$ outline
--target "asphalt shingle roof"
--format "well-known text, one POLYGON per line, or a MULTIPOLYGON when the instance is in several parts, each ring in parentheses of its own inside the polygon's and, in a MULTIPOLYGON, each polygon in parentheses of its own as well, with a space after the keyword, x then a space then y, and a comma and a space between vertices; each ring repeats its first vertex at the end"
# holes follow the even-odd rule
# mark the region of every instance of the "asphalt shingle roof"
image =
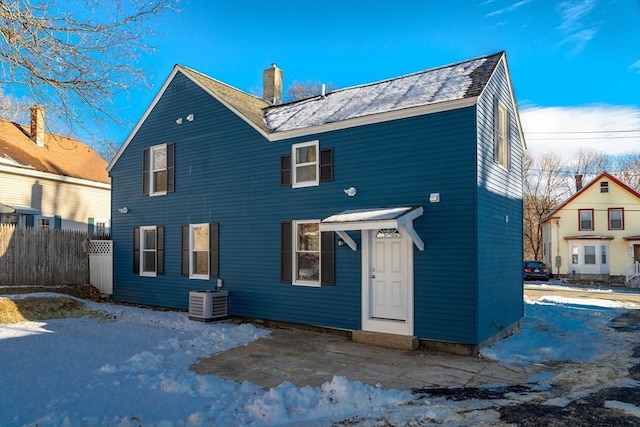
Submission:
POLYGON ((0 165, 7 165, 65 176, 109 184, 110 180, 106 168, 108 163, 91 148, 81 141, 46 132, 45 137, 45 147, 38 147, 35 142, 30 139, 28 127, 4 120, 0 120, 0 165))

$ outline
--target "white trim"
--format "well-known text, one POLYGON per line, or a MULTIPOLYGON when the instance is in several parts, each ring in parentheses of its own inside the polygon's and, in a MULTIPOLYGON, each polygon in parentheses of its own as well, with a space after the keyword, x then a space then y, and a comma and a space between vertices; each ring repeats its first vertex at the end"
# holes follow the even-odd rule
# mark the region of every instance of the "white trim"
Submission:
POLYGON ((210 270, 211 266, 209 265, 210 261, 210 228, 208 223, 200 223, 198 224, 189 224, 189 278, 192 279, 205 280, 209 280, 210 276, 210 270), (207 274, 198 274, 193 272, 193 268, 194 264, 193 260, 194 246, 193 232, 195 228, 203 228, 206 227, 208 235, 206 252, 207 252, 207 274))
POLYGON ((139 239, 140 243, 139 266, 139 275, 147 277, 157 277, 158 261, 158 239, 157 226, 140 226, 139 231, 140 232, 139 239), (144 254, 145 250, 144 243, 144 232, 147 230, 154 230, 156 235, 156 245, 154 251, 156 260, 155 261, 155 270, 151 272, 151 271, 148 272, 144 270, 144 254))
POLYGON ((44 179, 63 182, 71 184, 75 184, 109 190, 111 190, 111 186, 110 184, 66 176, 59 175, 47 172, 33 170, 22 168, 18 168, 10 166, 0 165, 0 172, 4 172, 12 174, 44 179))
POLYGON ((298 273, 297 269, 298 247, 297 243, 298 224, 319 224, 321 220, 294 220, 292 223, 292 266, 291 264, 292 272, 292 285, 297 286, 317 287, 321 287, 322 281, 322 240, 320 227, 318 227, 318 256, 319 260, 318 267, 318 281, 306 281, 297 279, 298 273))
POLYGON ((354 251, 358 250, 357 249, 357 245, 353 239, 345 232, 347 231, 345 231, 339 230, 334 232, 354 251))
MULTIPOLYGON (((321 221, 320 226, 320 231, 330 231, 339 232, 337 231, 367 230, 387 228, 393 228, 402 229, 409 237, 419 250, 424 251, 424 243, 413 227, 413 220, 422 215, 424 210, 422 205, 414 208, 410 207, 404 209, 410 209, 408 212, 400 214, 397 218, 387 219, 360 220, 346 221, 338 221, 332 222, 330 217, 321 221), (328 222, 324 221, 331 220, 328 222)), ((381 208, 379 209, 373 209, 369 212, 373 218, 378 210, 383 212, 389 209, 381 208)), ((344 215, 349 216, 351 211, 346 211, 336 216, 344 215)))
POLYGON ((469 107, 475 105, 478 99, 476 96, 463 99, 448 101, 426 105, 379 113, 368 114, 368 115, 320 125, 272 133, 265 135, 270 142, 274 142, 295 137, 307 136, 320 133, 344 129, 402 119, 469 107))
POLYGON ((371 296, 370 281, 370 273, 373 262, 372 257, 373 253, 372 246, 374 240, 373 233, 377 232, 377 229, 362 230, 362 267, 361 290, 362 295, 361 308, 361 327, 363 331, 368 331, 410 336, 414 336, 414 257, 412 240, 407 236, 403 235, 406 254, 406 266, 407 318, 405 321, 400 321, 377 319, 371 318, 370 313, 370 300, 371 296))
POLYGON ((291 174, 292 177, 291 188, 301 188, 313 186, 318 186, 320 181, 319 176, 320 171, 319 168, 320 160, 319 141, 315 139, 314 141, 292 144, 291 149, 291 174), (305 162, 298 164, 296 153, 297 149, 311 146, 315 147, 316 154, 316 158, 315 162, 305 162), (297 167, 304 167, 313 166, 315 163, 315 180, 304 181, 302 182, 297 182, 297 167))
POLYGON ((159 191, 155 191, 154 180, 154 173, 156 172, 154 160, 154 151, 164 149, 165 155, 165 165, 164 169, 157 169, 158 172, 164 170, 166 174, 166 178, 165 187, 169 186, 168 185, 168 154, 167 143, 164 143, 155 145, 149 147, 149 166, 148 164, 149 172, 149 197, 166 195, 168 190, 159 191))

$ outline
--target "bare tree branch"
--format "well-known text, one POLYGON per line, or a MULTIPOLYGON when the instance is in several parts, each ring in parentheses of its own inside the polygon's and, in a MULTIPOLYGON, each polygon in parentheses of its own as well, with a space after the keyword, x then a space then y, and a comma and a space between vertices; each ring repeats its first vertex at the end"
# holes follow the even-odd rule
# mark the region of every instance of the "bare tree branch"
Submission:
MULTIPOLYGON (((48 110, 47 117, 60 119, 69 128, 79 127, 93 129, 107 120, 118 122, 119 118, 112 111, 112 101, 114 96, 131 88, 146 84, 144 71, 137 65, 142 54, 153 50, 146 42, 146 36, 152 33, 149 26, 150 20, 176 5, 178 0, 67 0, 63 2, 32 0, 0 0, 0 84, 4 89, 5 96, 29 99, 24 104, 40 104, 48 110)), ((4 107, 0 113, 5 115, 4 107)))

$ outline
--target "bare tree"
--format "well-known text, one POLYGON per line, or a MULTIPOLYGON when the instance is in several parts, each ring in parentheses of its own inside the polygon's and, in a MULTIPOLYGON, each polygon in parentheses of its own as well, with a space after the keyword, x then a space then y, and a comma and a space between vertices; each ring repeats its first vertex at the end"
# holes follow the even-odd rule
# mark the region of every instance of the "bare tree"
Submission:
POLYGON ((0 83, 5 91, 5 96, 22 102, 3 102, 1 114, 5 116, 13 109, 24 107, 28 104, 38 104, 46 108, 48 118, 60 120, 66 128, 73 130, 78 125, 84 130, 94 129, 106 120, 119 121, 113 112, 112 101, 115 96, 131 88, 145 83, 145 72, 137 66, 139 56, 152 49, 146 44, 146 36, 151 34, 149 21, 176 4, 178 0, 69 0, 63 1, 13 0, 0 0, 0 83))
POLYGON ((616 177, 633 189, 640 192, 640 151, 619 157, 616 160, 618 164, 616 177))
POLYGON ((526 153, 523 164, 524 188, 524 254, 527 259, 542 259, 542 228, 541 219, 571 193, 567 189, 567 181, 563 173, 565 166, 557 154, 550 153, 534 158, 526 153))
MULTIPOLYGON (((320 82, 308 80, 304 82, 296 81, 291 82, 292 83, 287 90, 285 95, 285 99, 287 102, 300 100, 318 96, 322 94, 322 83, 320 82)), ((338 87, 332 83, 325 84, 325 92, 329 92, 337 89, 338 87)))

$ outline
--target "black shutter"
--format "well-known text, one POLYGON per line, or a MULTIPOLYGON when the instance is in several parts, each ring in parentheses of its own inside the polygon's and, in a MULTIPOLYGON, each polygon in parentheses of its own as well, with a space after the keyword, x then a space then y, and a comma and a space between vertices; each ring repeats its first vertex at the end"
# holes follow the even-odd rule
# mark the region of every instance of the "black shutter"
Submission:
POLYGON ((175 191, 175 145, 175 143, 167 144, 167 192, 169 193, 175 191))
POLYGON ((143 195, 149 195, 149 189, 150 179, 149 180, 150 173, 150 150, 151 149, 147 148, 143 150, 142 179, 142 191, 143 195))
POLYGON ((282 222, 281 227, 281 282, 292 283, 292 222, 282 222))
POLYGON ((209 240, 210 268, 210 277, 219 277, 219 223, 209 223, 209 240))
POLYGON ((335 284, 335 253, 334 232, 321 232, 321 284, 326 285, 331 285, 335 284))
POLYGON ((163 275, 164 273, 164 226, 157 226, 157 250, 156 254, 157 258, 157 268, 156 275, 163 275))
POLYGON ((281 156, 280 163, 280 186, 291 186, 291 154, 281 156))
POLYGON ((181 240, 181 276, 189 276, 189 232, 190 228, 188 224, 182 225, 181 240))
POLYGON ((320 172, 320 182, 325 182, 333 180, 333 149, 331 148, 320 150, 320 166, 319 164, 320 172))
POLYGON ((136 275, 140 273, 140 227, 134 227, 133 232, 134 234, 133 239, 134 243, 133 248, 133 271, 136 275))

